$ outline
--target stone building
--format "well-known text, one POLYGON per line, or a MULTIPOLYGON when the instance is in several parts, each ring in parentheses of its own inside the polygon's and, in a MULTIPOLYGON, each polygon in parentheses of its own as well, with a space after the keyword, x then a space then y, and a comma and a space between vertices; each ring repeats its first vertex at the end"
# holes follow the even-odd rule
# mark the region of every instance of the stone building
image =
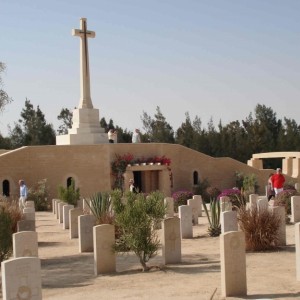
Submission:
POLYGON ((18 180, 21 178, 25 180, 29 188, 33 186, 42 179, 47 179, 47 184, 49 188, 49 198, 56 198, 59 185, 67 186, 72 177, 75 181, 75 185, 80 188, 82 197, 87 197, 95 192, 112 190, 115 179, 112 175, 111 164, 115 159, 117 155, 131 154, 136 158, 160 156, 165 156, 171 160, 170 165, 150 165, 128 166, 124 175, 125 183, 124 188, 127 189, 129 179, 134 178, 141 190, 146 193, 155 190, 161 190, 168 197, 174 192, 182 189, 191 190, 200 182, 207 178, 211 185, 220 189, 231 188, 235 186, 235 172, 240 172, 246 174, 253 174, 257 175, 260 193, 264 193, 264 189, 270 170, 261 170, 254 168, 230 158, 215 158, 179 145, 173 144, 142 143, 138 144, 120 144, 78 145, 32 146, 24 147, 14 150, 0 152, 0 193, 16 199, 19 194, 18 180))

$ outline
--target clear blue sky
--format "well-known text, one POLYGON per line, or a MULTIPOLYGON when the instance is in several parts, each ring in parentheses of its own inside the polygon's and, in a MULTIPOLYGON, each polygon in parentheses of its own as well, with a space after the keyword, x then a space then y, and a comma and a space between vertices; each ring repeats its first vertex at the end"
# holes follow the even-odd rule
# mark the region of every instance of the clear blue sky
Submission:
POLYGON ((79 38, 71 36, 71 30, 79 27, 79 18, 87 17, 88 29, 96 32, 96 39, 89 39, 91 79, 91 94, 94 107, 99 108, 101 117, 112 118, 115 123, 131 131, 137 127, 142 128, 140 117, 144 110, 153 117, 156 106, 160 107, 168 122, 176 130, 185 119, 185 112, 189 112, 192 120, 197 114, 205 127, 210 118, 217 124, 220 118, 225 125, 231 121, 245 119, 258 103, 272 107, 278 118, 288 117, 300 122, 300 0, 124 0, 88 0, 84 1, 70 0, 0 0, 0 60, 7 65, 7 71, 3 74, 4 88, 14 100, 0 116, 0 132, 6 136, 7 124, 12 125, 19 117, 27 97, 36 108, 38 104, 48 120, 57 129, 58 125, 57 116, 63 107, 72 109, 79 104, 79 38))

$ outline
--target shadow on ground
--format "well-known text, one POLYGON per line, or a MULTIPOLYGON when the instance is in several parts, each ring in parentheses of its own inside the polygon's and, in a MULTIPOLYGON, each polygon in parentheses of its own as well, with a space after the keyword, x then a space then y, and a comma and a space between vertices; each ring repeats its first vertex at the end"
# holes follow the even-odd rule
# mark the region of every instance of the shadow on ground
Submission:
POLYGON ((56 288, 77 287, 90 285, 95 277, 94 272, 94 268, 93 253, 83 254, 45 259, 41 259, 42 273, 42 284, 43 288, 56 288))

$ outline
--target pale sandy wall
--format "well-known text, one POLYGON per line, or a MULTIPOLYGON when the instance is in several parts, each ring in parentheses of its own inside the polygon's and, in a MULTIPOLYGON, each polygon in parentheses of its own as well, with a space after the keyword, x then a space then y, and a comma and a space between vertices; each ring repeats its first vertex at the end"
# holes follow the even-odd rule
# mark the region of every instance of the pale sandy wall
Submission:
MULTIPOLYGON (((41 146, 25 147, 0 155, 0 183, 6 178, 10 183, 11 195, 18 198, 18 181, 20 178, 24 179, 29 187, 34 185, 39 180, 46 178, 48 183, 50 195, 50 199, 57 197, 57 189, 59 185, 65 184, 68 177, 74 177, 77 185, 80 189, 81 195, 86 197, 97 191, 111 190, 112 182, 110 164, 115 158, 116 153, 122 155, 126 153, 130 153, 137 157, 146 157, 158 155, 160 156, 164 155, 171 159, 171 167, 173 175, 173 191, 181 189, 187 189, 191 190, 193 186, 193 172, 197 170, 200 180, 207 178, 212 185, 221 189, 234 187, 235 183, 235 171, 241 172, 245 174, 253 173, 257 175, 260 187, 260 193, 264 193, 264 186, 266 183, 270 170, 258 170, 230 158, 214 158, 179 145, 171 144, 160 144, 150 143, 148 144, 109 144, 93 145, 63 146, 41 146)), ((2 185, 0 190, 2 193, 2 185)))

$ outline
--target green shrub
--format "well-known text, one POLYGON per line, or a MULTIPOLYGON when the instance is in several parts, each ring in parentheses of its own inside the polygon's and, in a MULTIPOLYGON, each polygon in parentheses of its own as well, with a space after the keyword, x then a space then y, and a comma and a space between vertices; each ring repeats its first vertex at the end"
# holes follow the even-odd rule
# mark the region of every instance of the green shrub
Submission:
POLYGON ((117 241, 115 249, 118 252, 132 251, 137 255, 144 271, 150 270, 146 263, 153 257, 156 255, 159 246, 159 242, 154 224, 156 224, 163 219, 165 212, 165 207, 163 201, 164 197, 162 193, 158 192, 153 192, 146 197, 144 194, 126 193, 122 199, 122 194, 117 191, 112 193, 112 201, 115 214, 115 221, 121 232, 121 238, 117 241))
POLYGON ((28 190, 28 195, 27 200, 29 200, 34 201, 36 211, 44 211, 49 210, 50 206, 50 204, 48 201, 48 196, 47 179, 43 179, 39 181, 38 182, 34 187, 33 187, 28 190))
POLYGON ((80 190, 79 188, 75 189, 75 182, 72 178, 71 182, 70 186, 69 186, 66 188, 62 186, 59 186, 58 191, 59 199, 71 205, 77 206, 77 202, 80 198, 80 190))
POLYGON ((259 185, 258 187, 257 179, 256 175, 252 173, 250 174, 245 174, 237 172, 235 172, 236 182, 236 187, 241 190, 242 188, 244 192, 245 193, 249 195, 257 192, 259 185))

